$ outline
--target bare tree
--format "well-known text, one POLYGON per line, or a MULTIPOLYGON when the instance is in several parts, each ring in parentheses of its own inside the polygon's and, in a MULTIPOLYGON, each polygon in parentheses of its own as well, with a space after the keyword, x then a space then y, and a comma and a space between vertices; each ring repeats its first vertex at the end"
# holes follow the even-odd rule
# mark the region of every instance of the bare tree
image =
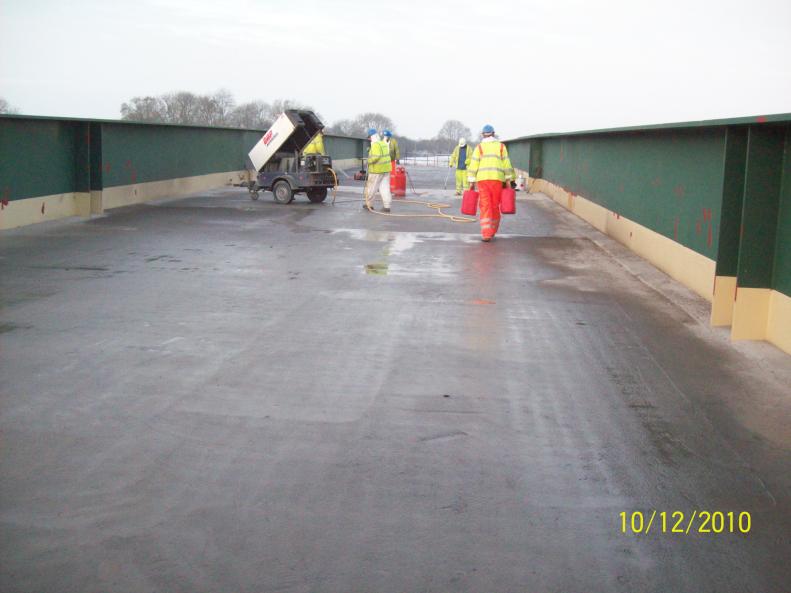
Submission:
POLYGON ((210 95, 200 95, 185 91, 167 93, 159 96, 135 97, 121 105, 121 119, 144 122, 156 122, 213 126, 230 126, 254 129, 268 129, 277 116, 287 109, 303 109, 312 110, 312 108, 292 99, 278 99, 271 104, 258 100, 236 106, 234 96, 226 89, 221 89, 210 95))
POLYGON ((166 122, 166 110, 164 101, 158 97, 147 96, 145 97, 135 97, 131 99, 129 103, 122 103, 120 112, 123 120, 128 120, 146 122, 166 122))
POLYGON ((353 121, 352 128, 353 135, 357 135, 364 136, 369 128, 373 128, 380 132, 386 128, 395 133, 395 126, 392 120, 388 117, 382 114, 374 112, 369 112, 358 115, 353 121))
POLYGON ((238 105, 230 114, 229 119, 229 125, 242 128, 267 130, 272 124, 271 113, 272 109, 270 105, 262 101, 253 101, 251 102, 238 105))
POLYGON ((220 89, 212 95, 212 100, 215 107, 215 116, 217 123, 212 125, 224 125, 228 123, 230 113, 231 113, 235 105, 235 100, 232 94, 227 89, 220 89))
POLYGON ((441 141, 446 141, 452 146, 456 144, 460 138, 471 139, 471 130, 458 120, 448 120, 442 125, 436 137, 441 141))
POLYGON ((328 127, 327 130, 328 133, 345 135, 350 136, 360 134, 355 134, 355 129, 353 120, 348 119, 341 119, 333 123, 333 125, 328 127))
POLYGON ((166 94, 161 97, 165 108, 165 121, 170 123, 187 124, 193 123, 198 100, 198 96, 190 92, 184 91, 166 94))
POLYGON ((18 114, 19 110, 15 107, 10 104, 6 99, 0 97, 0 113, 9 114, 18 114))

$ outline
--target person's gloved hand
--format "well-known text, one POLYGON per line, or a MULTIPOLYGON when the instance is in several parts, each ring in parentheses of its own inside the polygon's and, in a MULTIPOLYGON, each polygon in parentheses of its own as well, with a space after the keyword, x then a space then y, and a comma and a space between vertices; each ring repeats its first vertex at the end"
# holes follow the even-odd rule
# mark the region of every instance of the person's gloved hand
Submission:
POLYGON ((397 159, 396 162, 396 164, 400 164, 400 160, 397 159))

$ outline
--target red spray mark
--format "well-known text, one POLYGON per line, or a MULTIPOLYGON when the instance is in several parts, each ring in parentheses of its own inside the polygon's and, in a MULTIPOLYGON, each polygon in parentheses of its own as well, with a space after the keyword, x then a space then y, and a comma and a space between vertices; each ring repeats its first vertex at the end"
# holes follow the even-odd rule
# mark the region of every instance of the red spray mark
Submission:
POLYGON ((713 234, 712 225, 710 221, 708 227, 707 241, 707 245, 708 247, 712 247, 713 241, 713 234))
POLYGON ((685 189, 684 185, 680 184, 679 184, 674 187, 673 192, 677 197, 684 197, 685 193, 685 189))
POLYGON ((696 221, 696 234, 701 234, 702 230, 702 225, 700 221, 696 221))
POLYGON ((0 200, 0 211, 9 205, 9 200, 5 199, 1 199, 3 200, 0 200))
POLYGON ((109 162, 105 164, 104 168, 105 172, 109 174, 111 170, 111 165, 109 162))
POLYGON ((761 123, 765 123, 767 120, 768 119, 764 116, 759 116, 756 118, 756 122, 761 123))

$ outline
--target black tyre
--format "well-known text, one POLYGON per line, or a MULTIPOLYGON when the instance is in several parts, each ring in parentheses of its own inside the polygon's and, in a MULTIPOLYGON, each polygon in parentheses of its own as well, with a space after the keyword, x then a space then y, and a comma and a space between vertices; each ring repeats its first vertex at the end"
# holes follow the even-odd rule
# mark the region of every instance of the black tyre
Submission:
POLYGON ((257 201, 259 198, 259 193, 256 191, 251 191, 250 194, 250 196, 253 201, 257 201))
POLYGON ((327 195, 327 188, 315 188, 307 190, 307 195, 310 201, 314 203, 321 203, 326 199, 327 195))
POLYGON ((274 199, 277 203, 284 204, 290 203, 294 198, 293 190, 288 182, 284 180, 280 180, 275 183, 272 189, 274 199))

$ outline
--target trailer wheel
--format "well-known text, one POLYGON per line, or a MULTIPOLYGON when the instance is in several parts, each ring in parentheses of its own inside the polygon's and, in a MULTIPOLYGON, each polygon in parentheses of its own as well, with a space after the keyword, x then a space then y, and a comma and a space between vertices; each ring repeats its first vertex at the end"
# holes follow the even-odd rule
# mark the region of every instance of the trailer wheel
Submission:
POLYGON ((257 201, 259 198, 259 193, 256 191, 250 191, 250 196, 253 201, 257 201))
POLYGON ((274 199, 277 203, 284 204, 290 203, 294 199, 294 195, 290 185, 287 181, 281 180, 274 184, 272 191, 273 191, 274 199))
POLYGON ((310 201, 314 203, 321 203, 326 199, 327 195, 327 188, 315 188, 307 190, 307 195, 310 201))

